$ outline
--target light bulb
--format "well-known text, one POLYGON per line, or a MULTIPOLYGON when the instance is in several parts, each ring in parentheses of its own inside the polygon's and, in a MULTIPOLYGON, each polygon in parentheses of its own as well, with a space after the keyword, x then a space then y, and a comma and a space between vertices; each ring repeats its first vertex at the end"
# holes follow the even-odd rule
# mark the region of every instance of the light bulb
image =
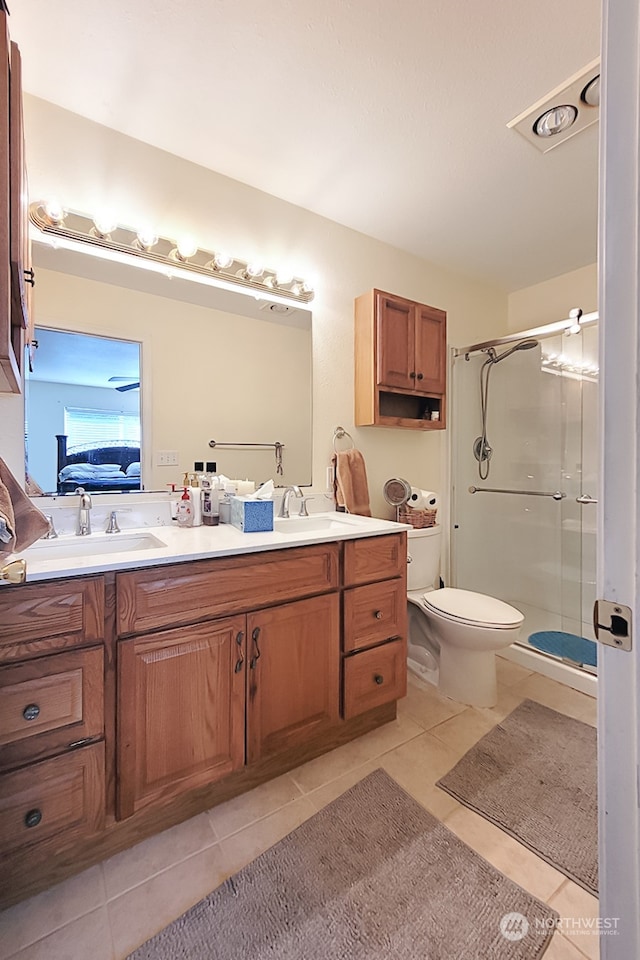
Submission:
POLYGON ((293 275, 290 271, 286 270, 278 270, 275 278, 277 286, 285 286, 291 284, 293 280, 293 275))
POLYGON ((225 269, 229 267, 233 262, 233 257, 224 252, 219 252, 214 255, 213 262, 214 266, 218 269, 225 269))
POLYGON ((94 224, 96 232, 103 237, 110 235, 113 231, 117 229, 118 224, 113 215, 106 211, 103 211, 94 217, 94 224))
POLYGON ((150 228, 146 227, 139 230, 137 234, 137 240, 139 244, 143 249, 147 250, 154 246, 158 242, 158 238, 154 231, 150 228))
POLYGON ((575 121, 579 112, 576 107, 570 104, 561 104, 551 108, 538 117, 533 126, 534 133, 539 136, 545 138, 554 136, 569 128, 575 121))
POLYGON ((257 279, 263 274, 264 270, 263 266, 257 262, 252 262, 247 265, 245 273, 249 278, 253 279, 257 279))
POLYGON ((181 259, 186 260, 195 255, 198 249, 197 244, 193 238, 189 237, 183 237, 177 241, 177 248, 178 254, 181 259))
POLYGON ((65 211, 60 203, 55 198, 47 202, 44 207, 45 216, 53 226, 63 223, 65 216, 65 211))

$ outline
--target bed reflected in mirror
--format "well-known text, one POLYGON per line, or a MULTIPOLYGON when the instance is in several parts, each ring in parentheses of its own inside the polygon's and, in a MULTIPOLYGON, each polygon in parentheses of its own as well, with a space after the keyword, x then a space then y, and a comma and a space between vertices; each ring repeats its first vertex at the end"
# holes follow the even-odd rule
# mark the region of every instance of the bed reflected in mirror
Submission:
POLYGON ((141 382, 140 343, 39 327, 35 331, 37 345, 37 362, 27 380, 25 404, 25 436, 28 485, 31 495, 44 493, 73 494, 79 486, 90 492, 132 491, 141 489, 141 382))

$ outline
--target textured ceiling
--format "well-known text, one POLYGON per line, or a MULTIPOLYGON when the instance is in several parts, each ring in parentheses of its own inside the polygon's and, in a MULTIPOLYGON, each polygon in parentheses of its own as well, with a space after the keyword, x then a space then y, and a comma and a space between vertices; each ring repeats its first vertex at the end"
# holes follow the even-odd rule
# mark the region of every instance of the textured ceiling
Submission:
POLYGON ((314 0, 146 0, 134 4, 127 0, 13 0, 10 29, 22 49, 25 90, 37 96, 449 268, 486 279, 512 291, 596 260, 597 124, 543 156, 505 124, 599 54, 599 0, 314 0))

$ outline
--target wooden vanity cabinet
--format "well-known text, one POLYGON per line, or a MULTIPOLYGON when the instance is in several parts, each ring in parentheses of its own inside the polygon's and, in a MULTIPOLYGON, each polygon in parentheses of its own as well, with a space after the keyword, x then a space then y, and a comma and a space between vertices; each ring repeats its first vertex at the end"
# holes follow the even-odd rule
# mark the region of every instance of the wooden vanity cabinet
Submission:
POLYGON ((446 374, 446 313, 440 309, 373 289, 355 300, 355 425, 381 425, 427 429, 441 429, 445 426, 446 374))

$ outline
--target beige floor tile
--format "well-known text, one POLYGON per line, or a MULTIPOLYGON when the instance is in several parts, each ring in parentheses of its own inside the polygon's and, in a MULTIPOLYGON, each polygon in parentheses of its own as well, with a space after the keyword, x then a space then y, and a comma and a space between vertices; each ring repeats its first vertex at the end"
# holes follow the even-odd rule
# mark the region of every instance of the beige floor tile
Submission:
POLYGON ((107 899, 112 899, 152 877, 156 874, 214 844, 216 839, 213 828, 206 813, 201 814, 156 835, 103 862, 107 899))
POLYGON ((598 899, 568 879, 559 890, 550 898, 550 905, 557 910, 561 918, 560 930, 563 936, 574 946, 592 960, 598 960, 599 955, 600 935, 595 925, 596 919, 599 915, 598 899))
POLYGON ((232 875, 276 843, 302 823, 317 812, 315 807, 307 797, 301 797, 241 831, 221 841, 220 846, 224 862, 226 876, 232 875))
POLYGON ((516 685, 513 689, 518 693, 522 693, 524 697, 531 699, 574 718, 583 720, 590 716, 593 709, 593 698, 539 674, 534 674, 516 685))
POLYGON ((420 737, 415 739, 380 758, 380 766, 388 772, 403 788, 420 802, 434 790, 436 781, 454 766, 458 758, 457 754, 429 733, 425 733, 420 737))
POLYGON ((94 910, 105 903, 105 890, 101 865, 97 865, 59 884, 0 913, 0 960, 5 960, 22 948, 41 939, 76 919, 94 910))
POLYGON ((533 671, 505 658, 500 656, 496 656, 496 660, 498 684, 508 687, 520 682, 533 673, 533 671))
POLYGON ((301 796, 301 791, 289 775, 285 774, 212 809, 207 813, 218 838, 222 839, 242 829, 255 821, 264 817, 301 796))
POLYGON ((517 688, 499 685, 498 686, 498 701, 495 706, 486 708, 475 708, 479 714, 495 723, 499 723, 503 720, 522 703, 525 698, 524 693, 518 692, 517 688))
POLYGON ((409 718, 426 730, 465 710, 466 706, 442 696, 434 685, 423 683, 414 679, 409 679, 407 691, 407 696, 398 702, 398 714, 409 718))
POLYGON ((327 784, 305 795, 312 802, 317 811, 321 809, 346 791, 376 769, 380 768, 381 762, 379 758, 375 758, 360 766, 352 768, 351 770, 327 784))
MULTIPOLYGON (((116 960, 121 960, 137 947, 166 926, 218 886, 225 879, 226 873, 220 848, 215 845, 173 866, 108 903, 108 909, 115 950, 116 960)), ((94 960, 91 954, 87 953, 80 960, 94 960)))
POLYGON ((423 733, 422 728, 406 716, 400 716, 395 720, 373 731, 291 771, 290 775, 304 793, 314 790, 344 775, 354 768, 361 766, 370 760, 380 756, 399 745, 420 737, 423 733))
POLYGON ((488 719, 476 710, 469 708, 463 712, 431 729, 429 734, 441 741, 460 757, 462 756, 496 725, 496 720, 488 719))
POLYGON ((574 945, 558 932, 556 932, 547 951, 544 955, 544 960, 584 960, 585 955, 578 950, 574 945))
POLYGON ((16 954, 13 960, 114 960, 114 951, 106 906, 103 906, 73 921, 16 954))
POLYGON ((462 807, 445 819, 445 824, 466 843, 498 869, 533 895, 546 902, 565 880, 563 875, 499 828, 467 808, 462 807))

